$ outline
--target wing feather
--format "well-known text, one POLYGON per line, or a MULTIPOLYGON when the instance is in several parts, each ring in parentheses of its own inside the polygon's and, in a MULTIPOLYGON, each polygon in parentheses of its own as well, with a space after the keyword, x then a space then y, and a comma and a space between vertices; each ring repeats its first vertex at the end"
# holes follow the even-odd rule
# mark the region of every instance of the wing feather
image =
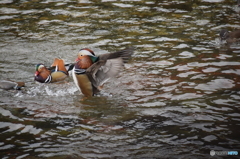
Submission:
POLYGON ((93 86, 95 90, 98 90, 99 86, 101 86, 111 78, 112 78, 118 75, 118 74, 121 70, 123 68, 123 64, 128 61, 132 54, 133 54, 134 49, 135 48, 132 47, 122 50, 112 53, 103 54, 98 57, 98 61, 91 65, 86 71, 86 73, 93 86))
POLYGON ((109 53, 103 54, 99 56, 99 60, 106 60, 113 59, 121 57, 122 58, 124 63, 128 62, 128 61, 133 53, 134 51, 134 47, 130 47, 128 48, 127 48, 123 50, 118 51, 113 53, 109 53))
POLYGON ((118 74, 121 70, 123 67, 123 62, 122 58, 114 58, 116 59, 111 59, 104 62, 99 61, 93 64, 86 72, 89 78, 91 79, 92 83, 96 88, 102 85, 109 80, 109 79, 114 77, 118 75, 118 74))

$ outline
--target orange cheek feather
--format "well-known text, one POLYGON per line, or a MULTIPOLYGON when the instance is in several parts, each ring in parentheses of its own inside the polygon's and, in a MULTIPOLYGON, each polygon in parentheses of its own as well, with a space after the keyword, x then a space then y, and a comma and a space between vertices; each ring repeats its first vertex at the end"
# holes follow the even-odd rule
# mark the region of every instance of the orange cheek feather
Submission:
POLYGON ((85 59, 87 57, 89 57, 85 55, 83 56, 78 56, 75 61, 76 62, 80 60, 85 59))

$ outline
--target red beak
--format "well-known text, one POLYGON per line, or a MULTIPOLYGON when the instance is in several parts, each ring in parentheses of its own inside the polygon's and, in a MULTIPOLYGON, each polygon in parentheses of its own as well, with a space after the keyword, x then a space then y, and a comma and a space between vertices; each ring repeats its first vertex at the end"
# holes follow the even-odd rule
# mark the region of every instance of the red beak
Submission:
POLYGON ((40 72, 38 71, 36 71, 35 74, 35 76, 38 76, 40 72))
POLYGON ((79 58, 76 58, 75 61, 76 62, 80 60, 79 58))

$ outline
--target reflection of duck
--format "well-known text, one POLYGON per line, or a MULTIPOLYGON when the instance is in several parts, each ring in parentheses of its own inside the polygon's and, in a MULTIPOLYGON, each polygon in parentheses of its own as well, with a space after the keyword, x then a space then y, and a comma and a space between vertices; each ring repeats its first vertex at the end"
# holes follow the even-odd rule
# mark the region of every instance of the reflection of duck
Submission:
POLYGON ((103 55, 96 56, 92 50, 85 48, 79 51, 77 59, 73 69, 73 78, 76 85, 81 92, 87 97, 92 96, 100 91, 100 89, 106 81, 110 79, 111 77, 115 77, 123 67, 123 63, 128 61, 128 60, 131 56, 132 55, 134 50, 133 48, 129 48, 113 53, 101 54, 103 55))
POLYGON ((239 41, 240 41, 240 30, 237 30, 230 32, 226 29, 222 29, 220 32, 220 35, 221 41, 226 40, 227 43, 233 43, 239 41))
POLYGON ((16 82, 8 80, 0 80, 0 88, 3 89, 7 90, 14 89, 19 90, 26 85, 25 84, 24 82, 16 82))
POLYGON ((51 64, 51 68, 47 68, 43 65, 45 64, 37 64, 36 69, 35 76, 34 80, 39 82, 42 83, 46 83, 62 81, 63 80, 68 76, 68 72, 65 67, 64 62, 62 59, 55 58, 55 59, 52 65, 51 64))

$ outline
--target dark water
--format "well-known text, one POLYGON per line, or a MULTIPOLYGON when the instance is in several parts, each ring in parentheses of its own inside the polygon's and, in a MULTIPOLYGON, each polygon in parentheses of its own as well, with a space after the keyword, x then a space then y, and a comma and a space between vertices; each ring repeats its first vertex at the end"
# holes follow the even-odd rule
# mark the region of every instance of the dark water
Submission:
MULTIPOLYGON (((1 0, 0 5, 0 79, 11 79, 15 81, 25 81, 27 87, 22 91, 10 91, 0 90, 0 156, 5 159, 40 158, 60 159, 87 158, 210 158, 210 151, 240 151, 240 45, 236 43, 231 45, 221 44, 218 38, 219 29, 226 28, 232 31, 236 28, 240 29, 240 20, 239 9, 236 5, 236 1, 225 0, 161 1, 127 1, 104 0, 100 1, 82 0, 77 1, 71 0, 35 0, 31 1, 19 0, 1 0), (97 54, 117 51, 128 46, 135 46, 136 50, 134 56, 117 78, 107 83, 101 95, 81 102, 81 96, 70 77, 68 83, 58 84, 38 84, 33 81, 36 63, 50 65, 55 57, 62 57, 67 63, 73 61, 80 48, 89 47, 97 54)), ((211 158, 230 158, 239 156, 215 156, 211 158)))

